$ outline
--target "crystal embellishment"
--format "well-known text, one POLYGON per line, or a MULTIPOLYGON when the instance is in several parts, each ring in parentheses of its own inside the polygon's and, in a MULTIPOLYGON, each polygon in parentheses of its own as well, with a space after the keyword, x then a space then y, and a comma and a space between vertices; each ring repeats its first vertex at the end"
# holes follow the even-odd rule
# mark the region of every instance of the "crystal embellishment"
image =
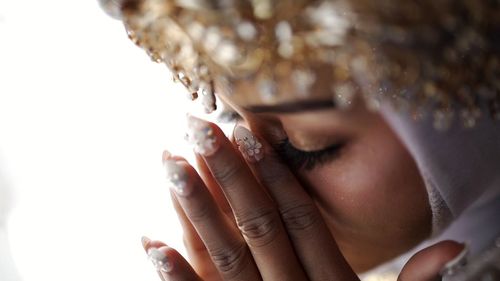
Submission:
POLYGON ((193 116, 188 116, 188 131, 186 137, 187 142, 193 145, 195 152, 204 156, 209 156, 215 153, 218 149, 218 145, 216 137, 213 129, 208 122, 205 121, 193 116))
POLYGON ((274 102, 282 93, 302 96, 313 89, 320 89, 344 105, 350 105, 351 94, 339 93, 338 87, 346 83, 352 83, 355 94, 363 98, 369 109, 377 109, 382 101, 387 101, 411 114, 423 107, 433 115, 435 127, 444 131, 457 119, 466 128, 475 126, 479 119, 488 116, 500 121, 500 56, 496 50, 500 49, 497 1, 449 1, 435 6, 433 0, 423 0, 418 3, 390 1, 384 5, 374 5, 365 0, 346 1, 338 0, 284 0, 218 1, 196 0, 162 1, 154 0, 99 0, 103 8, 111 15, 123 21, 131 41, 145 50, 153 61, 164 63, 185 87, 192 99, 197 99, 199 84, 213 85, 205 105, 207 112, 213 111, 216 90, 224 94, 252 95, 257 101, 274 102), (293 75, 293 70, 309 70, 313 75, 293 75), (449 113, 451 107, 456 114, 449 113))
POLYGON ((164 272, 168 272, 172 271, 173 267, 167 256, 162 252, 158 249, 154 248, 150 248, 148 252, 148 256, 149 260, 153 263, 154 267, 159 271, 164 272))

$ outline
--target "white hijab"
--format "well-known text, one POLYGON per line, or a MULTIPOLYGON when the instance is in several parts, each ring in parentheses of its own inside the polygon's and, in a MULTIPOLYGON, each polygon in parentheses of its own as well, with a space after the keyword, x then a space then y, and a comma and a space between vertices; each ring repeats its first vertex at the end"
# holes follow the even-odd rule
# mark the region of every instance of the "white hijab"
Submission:
POLYGON ((382 107, 382 113, 390 125, 406 146, 413 157, 425 181, 429 196, 429 200, 433 214, 433 237, 438 240, 449 239, 468 243, 471 253, 474 254, 490 246, 496 238, 500 236, 500 121, 484 116, 480 119, 474 128, 468 129, 463 127, 460 120, 456 120, 449 130, 443 132, 433 128, 432 117, 419 121, 414 121, 406 114, 398 113, 388 105, 382 107))
POLYGON ((432 119, 428 118, 420 121, 414 121, 406 114, 396 112, 391 106, 386 104, 382 107, 381 111, 386 120, 400 138, 415 160, 425 182, 433 215, 433 231, 431 239, 425 241, 407 253, 360 276, 363 281, 379 280, 380 276, 395 279, 406 262, 416 251, 425 248, 438 241, 449 239, 468 244, 470 255, 474 255, 492 246, 496 238, 500 236, 500 121, 494 121, 488 117, 483 117, 473 129, 464 129, 458 121, 446 132, 438 131, 433 128, 432 119))

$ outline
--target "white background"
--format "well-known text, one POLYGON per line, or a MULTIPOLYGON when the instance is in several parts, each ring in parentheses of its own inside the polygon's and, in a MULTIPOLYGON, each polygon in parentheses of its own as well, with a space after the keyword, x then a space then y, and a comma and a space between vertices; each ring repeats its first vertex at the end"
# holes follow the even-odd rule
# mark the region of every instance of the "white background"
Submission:
POLYGON ((190 149, 183 141, 185 115, 189 108, 199 108, 185 98, 184 89, 172 83, 170 74, 165 66, 152 63, 143 52, 129 41, 121 23, 110 18, 101 11, 96 0, 73 1, 65 0, 0 0, 0 168, 15 195, 15 203, 8 220, 8 231, 12 255, 22 279, 26 281, 131 280, 159 280, 140 245, 142 234, 161 240, 182 251, 181 232, 175 215, 172 209, 161 163, 161 152, 166 148, 181 155, 190 155, 190 149))

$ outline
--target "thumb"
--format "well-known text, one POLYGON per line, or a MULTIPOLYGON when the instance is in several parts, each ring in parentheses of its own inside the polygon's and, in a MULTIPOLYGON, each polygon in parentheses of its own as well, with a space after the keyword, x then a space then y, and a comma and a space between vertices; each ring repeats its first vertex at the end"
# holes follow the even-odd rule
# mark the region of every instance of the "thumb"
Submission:
POLYGON ((467 249, 465 245, 454 241, 450 241, 442 241, 418 252, 410 258, 403 268, 398 278, 398 281, 430 281, 441 280, 440 272, 445 266, 450 267, 460 263, 459 256, 465 256, 467 249))

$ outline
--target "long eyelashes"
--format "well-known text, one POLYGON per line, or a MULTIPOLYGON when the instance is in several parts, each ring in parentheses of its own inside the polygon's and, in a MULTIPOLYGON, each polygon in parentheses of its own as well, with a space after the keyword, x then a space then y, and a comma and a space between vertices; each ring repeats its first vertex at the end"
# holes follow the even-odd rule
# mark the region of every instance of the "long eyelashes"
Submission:
POLYGON ((293 146, 287 138, 278 143, 275 147, 276 151, 291 168, 296 169, 300 169, 311 170, 319 165, 321 165, 333 160, 340 155, 339 153, 344 145, 343 143, 333 145, 324 149, 317 151, 306 152, 298 149, 293 146))
MULTIPOLYGON (((319 165, 322 165, 337 158, 345 143, 339 143, 317 151, 303 151, 296 148, 291 144, 288 138, 287 138, 272 145, 274 149, 289 166, 291 168, 298 170, 300 169, 311 170, 319 165)), ((232 111, 225 113, 232 117, 231 119, 226 119, 226 121, 235 122, 244 119, 237 113, 232 111)))

